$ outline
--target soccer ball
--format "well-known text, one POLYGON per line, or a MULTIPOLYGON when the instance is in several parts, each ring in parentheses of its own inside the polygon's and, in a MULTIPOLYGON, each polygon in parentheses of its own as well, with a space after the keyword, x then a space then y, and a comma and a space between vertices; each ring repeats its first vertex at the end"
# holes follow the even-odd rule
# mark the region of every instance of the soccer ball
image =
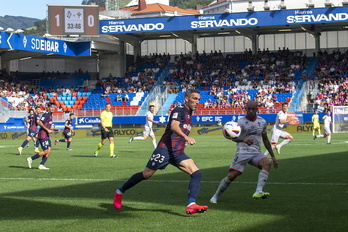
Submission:
POLYGON ((222 130, 223 134, 225 138, 230 140, 238 137, 241 133, 241 128, 237 123, 237 122, 230 121, 230 122, 225 123, 222 130))

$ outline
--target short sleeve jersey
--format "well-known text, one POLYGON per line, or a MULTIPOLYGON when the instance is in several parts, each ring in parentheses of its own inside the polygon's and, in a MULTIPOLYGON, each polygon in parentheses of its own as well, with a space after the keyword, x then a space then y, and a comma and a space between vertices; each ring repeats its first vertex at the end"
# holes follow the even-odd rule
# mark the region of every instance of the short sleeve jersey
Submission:
POLYGON ((73 120, 69 119, 67 121, 66 119, 65 126, 63 133, 67 133, 71 131, 70 128, 71 125, 73 128, 74 124, 73 126, 73 120))
POLYGON ((238 120, 238 124, 240 125, 241 129, 241 134, 238 139, 242 139, 249 138, 253 139, 253 144, 249 146, 246 143, 242 142, 237 143, 237 153, 257 153, 261 152, 261 135, 267 133, 267 125, 266 121, 262 118, 258 116, 257 117, 254 121, 251 121, 245 117, 243 117, 238 120))
POLYGON ((185 153, 184 152, 186 141, 185 139, 171 131, 171 123, 174 119, 175 120, 180 122, 180 127, 183 133, 188 136, 190 132, 192 125, 192 111, 188 109, 185 106, 181 105, 183 106, 178 106, 173 109, 170 115, 168 124, 164 133, 158 145, 158 147, 165 147, 167 148, 169 152, 174 153, 185 153))
POLYGON ((38 119, 36 114, 31 114, 28 116, 29 122, 29 128, 27 128, 31 131, 37 131, 37 125, 38 127, 37 120, 38 119))
POLYGON ((112 120, 113 116, 112 112, 109 111, 108 113, 105 109, 104 112, 103 110, 100 116, 101 120, 103 120, 103 125, 106 127, 112 127, 112 120))
POLYGON ((277 115, 275 125, 274 123, 274 128, 279 129, 277 130, 282 130, 282 129, 284 126, 285 125, 280 123, 280 119, 285 120, 287 119, 287 113, 285 113, 282 111, 280 111, 277 115))
MULTIPOLYGON (((52 118, 52 113, 45 113, 41 116, 40 120, 46 128, 51 129, 52 125, 53 117, 52 118)), ((42 128, 41 127, 38 133, 38 138, 41 139, 49 139, 49 133, 45 130, 42 128)))
POLYGON ((331 120, 331 116, 325 115, 324 117, 323 115, 324 127, 325 127, 329 128, 330 126, 331 120))
POLYGON ((154 117, 153 113, 152 113, 149 111, 148 111, 145 116, 146 116, 146 124, 145 125, 151 128, 152 128, 153 124, 153 122, 148 120, 150 118, 152 121, 154 117))
POLYGON ((312 122, 315 123, 319 123, 319 115, 318 114, 314 114, 312 117, 312 122))

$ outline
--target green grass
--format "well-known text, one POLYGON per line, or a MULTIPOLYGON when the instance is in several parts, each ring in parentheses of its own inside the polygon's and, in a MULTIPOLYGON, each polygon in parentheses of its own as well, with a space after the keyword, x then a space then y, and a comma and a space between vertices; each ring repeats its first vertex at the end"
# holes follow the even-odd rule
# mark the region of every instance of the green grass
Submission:
POLYGON ((46 164, 48 171, 36 169, 40 160, 33 161, 33 169, 27 169, 25 158, 33 154, 33 146, 23 149, 23 156, 16 155, 16 148, 21 144, 22 140, 0 140, 0 231, 164 231, 236 231, 240 232, 279 231, 346 231, 348 227, 347 217, 348 213, 348 138, 347 134, 334 134, 331 145, 326 145, 326 139, 312 140, 311 134, 294 134, 295 140, 283 148, 279 157, 279 169, 272 169, 265 190, 270 192, 271 196, 265 200, 253 200, 251 196, 255 192, 258 171, 255 167, 247 166, 245 173, 237 179, 221 197, 218 204, 209 204, 209 199, 215 191, 219 182, 226 174, 235 152, 235 144, 217 135, 204 135, 195 137, 197 144, 186 148, 187 154, 194 159, 203 172, 203 180, 201 184, 201 190, 197 203, 211 207, 205 214, 189 215, 184 214, 187 197, 188 176, 170 165, 164 171, 158 171, 151 179, 143 182, 127 192, 124 197, 124 205, 121 211, 116 211, 112 205, 114 191, 133 174, 142 170, 149 158, 153 149, 150 139, 129 144, 126 137, 116 138, 116 148, 118 159, 108 158, 108 146, 103 147, 98 158, 91 157, 100 138, 74 138, 72 145, 73 151, 66 151, 64 142, 54 146, 52 153, 46 164))

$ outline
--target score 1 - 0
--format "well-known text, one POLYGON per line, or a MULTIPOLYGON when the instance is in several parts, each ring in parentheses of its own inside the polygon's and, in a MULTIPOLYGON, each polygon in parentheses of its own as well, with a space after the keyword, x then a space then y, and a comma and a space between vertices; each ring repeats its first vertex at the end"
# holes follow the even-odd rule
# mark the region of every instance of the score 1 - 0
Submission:
POLYGON ((54 35, 68 35, 72 34, 85 35, 89 35, 91 36, 99 34, 99 11, 97 6, 82 5, 80 6, 48 5, 48 16, 49 34, 54 35))

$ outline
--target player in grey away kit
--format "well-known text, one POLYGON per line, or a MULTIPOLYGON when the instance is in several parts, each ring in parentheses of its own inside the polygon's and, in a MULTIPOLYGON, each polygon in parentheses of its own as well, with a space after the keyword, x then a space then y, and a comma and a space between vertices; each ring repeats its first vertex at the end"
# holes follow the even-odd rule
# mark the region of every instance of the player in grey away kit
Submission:
POLYGON ((271 163, 268 157, 261 152, 261 138, 266 148, 270 154, 275 168, 278 168, 278 162, 274 155, 270 142, 267 136, 267 124, 265 120, 257 115, 258 109, 258 105, 256 101, 251 100, 246 105, 247 115, 239 119, 238 122, 241 128, 241 135, 232 141, 237 142, 237 151, 229 171, 227 175, 220 183, 217 190, 209 201, 216 204, 220 196, 237 177, 243 174, 246 164, 252 165, 260 169, 256 190, 252 197, 255 199, 265 199, 271 194, 262 190, 267 181, 271 166, 271 163))

